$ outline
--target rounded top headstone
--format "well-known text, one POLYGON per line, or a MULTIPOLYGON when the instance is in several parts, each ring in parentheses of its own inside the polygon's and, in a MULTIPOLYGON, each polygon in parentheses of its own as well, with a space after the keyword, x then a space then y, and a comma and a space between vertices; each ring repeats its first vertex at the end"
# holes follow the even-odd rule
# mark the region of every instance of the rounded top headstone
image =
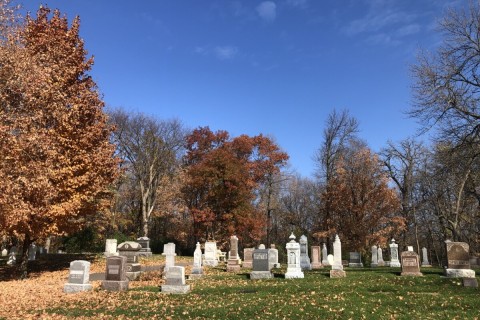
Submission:
POLYGON ((304 244, 307 243, 307 237, 304 235, 301 236, 299 241, 301 241, 299 242, 304 244))
POLYGON ((265 245, 264 244, 260 244, 258 248, 259 249, 265 249, 265 245))

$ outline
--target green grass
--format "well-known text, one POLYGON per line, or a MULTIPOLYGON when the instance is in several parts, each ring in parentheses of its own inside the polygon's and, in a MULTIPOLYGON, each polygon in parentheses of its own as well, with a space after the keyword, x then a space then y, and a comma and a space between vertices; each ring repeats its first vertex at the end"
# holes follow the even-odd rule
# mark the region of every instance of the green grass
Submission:
POLYGON ((443 277, 440 268, 422 269, 425 277, 401 277, 399 268, 353 269, 346 268, 347 278, 331 279, 327 270, 305 272, 305 279, 284 279, 281 274, 286 270, 277 270, 275 278, 266 280, 248 280, 248 273, 231 274, 218 269, 211 269, 210 274, 193 282, 194 289, 188 295, 167 295, 160 293, 158 288, 150 286, 137 288, 127 293, 114 293, 118 302, 114 308, 88 303, 72 306, 61 306, 45 311, 71 317, 104 315, 148 318, 155 315, 161 318, 184 319, 288 319, 296 317, 302 319, 474 319, 480 315, 479 288, 466 288, 461 285, 461 279, 451 279, 443 277))

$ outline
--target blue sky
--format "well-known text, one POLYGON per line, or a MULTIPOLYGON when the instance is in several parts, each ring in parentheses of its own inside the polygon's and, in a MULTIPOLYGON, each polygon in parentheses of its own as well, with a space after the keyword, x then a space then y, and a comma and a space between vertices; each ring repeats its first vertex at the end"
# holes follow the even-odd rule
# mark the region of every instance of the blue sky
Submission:
MULTIPOLYGON (((81 19, 81 35, 90 54, 95 56, 95 64, 91 73, 97 83, 107 105, 150 114, 162 119, 178 118, 188 127, 208 126, 213 130, 228 130, 232 136, 264 134, 272 137, 290 156, 291 169, 306 177, 312 176, 315 169, 313 155, 320 146, 326 117, 334 109, 348 109, 360 122, 360 135, 374 151, 379 151, 390 140, 395 142, 417 134, 417 123, 404 114, 411 104, 411 79, 409 69, 419 49, 434 50, 442 39, 434 27, 446 8, 467 6, 469 1, 415 0, 279 0, 274 1, 186 0, 103 1, 95 0, 56 0, 45 3, 51 8, 57 8, 71 20, 77 14, 81 19)), ((41 3, 34 0, 23 4, 26 10, 35 12, 41 3)))

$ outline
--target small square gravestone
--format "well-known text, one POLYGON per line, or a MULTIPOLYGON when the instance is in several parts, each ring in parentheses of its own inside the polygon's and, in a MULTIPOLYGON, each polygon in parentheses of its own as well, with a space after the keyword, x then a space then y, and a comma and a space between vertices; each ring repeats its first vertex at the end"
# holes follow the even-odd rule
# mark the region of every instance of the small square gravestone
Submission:
POLYGON ((350 257, 348 265, 350 267, 363 267, 363 264, 361 258, 361 254, 358 252, 349 252, 349 257, 350 257))
POLYGON ((254 248, 244 248, 244 257, 242 265, 243 268, 252 268, 253 266, 253 254, 254 248))
POLYGON ((401 275, 404 276, 423 276, 423 275, 420 271, 420 259, 418 254, 413 251, 405 251, 401 253, 401 260, 402 270, 401 275))
POLYGON ((445 274, 447 277, 462 278, 475 278, 475 271, 470 268, 469 245, 463 242, 452 242, 447 240, 445 243, 446 247, 447 255, 447 263, 448 267, 445 270, 445 274))
POLYGON ((84 291, 88 291, 92 290, 92 286, 89 282, 90 262, 82 260, 75 260, 70 263, 70 266, 68 282, 64 286, 64 293, 74 293, 84 291))
POLYGON ((269 261, 269 267, 270 271, 272 268, 280 268, 281 266, 279 262, 278 261, 278 248, 277 250, 274 244, 271 244, 271 245, 270 249, 268 249, 269 261))
POLYGON ((476 278, 463 278, 463 286, 466 287, 473 287, 477 288, 478 287, 478 283, 476 278))
POLYGON ((180 266, 172 266, 166 271, 165 278, 165 284, 161 285, 161 292, 163 293, 184 294, 190 292, 190 285, 185 285, 185 268, 180 266))
POLYGON ((257 249, 253 251, 253 269, 250 275, 250 279, 261 279, 272 278, 273 276, 270 270, 269 257, 269 249, 257 249))
POLYGON ((102 288, 109 291, 124 291, 128 289, 128 280, 126 276, 126 268, 127 258, 124 256, 113 256, 107 258, 106 269, 106 275, 105 279, 102 283, 102 288))

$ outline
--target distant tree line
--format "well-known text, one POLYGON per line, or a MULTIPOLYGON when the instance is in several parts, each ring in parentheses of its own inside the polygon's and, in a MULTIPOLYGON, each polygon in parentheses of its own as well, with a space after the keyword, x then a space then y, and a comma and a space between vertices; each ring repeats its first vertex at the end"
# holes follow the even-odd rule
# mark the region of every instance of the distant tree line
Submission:
POLYGON ((446 239, 469 242, 473 252, 479 252, 480 156, 479 142, 480 126, 480 76, 478 72, 480 61, 480 12, 478 3, 472 3, 468 10, 449 10, 440 24, 444 42, 435 53, 420 53, 417 63, 412 67, 414 103, 409 112, 434 138, 426 143, 412 136, 397 142, 389 142, 376 154, 358 135, 360 124, 347 110, 333 110, 328 116, 314 159, 318 169, 315 177, 302 177, 288 169, 288 154, 270 137, 264 135, 231 137, 227 131, 212 131, 209 127, 187 128, 178 120, 169 120, 116 108, 105 109, 93 79, 88 74, 94 60, 87 57, 78 33, 80 25, 78 18, 69 26, 66 18, 44 7, 39 10, 36 17, 21 18, 7 0, 0 2, 0 196, 0 233, 4 247, 19 243, 23 248, 22 276, 26 275, 26 251, 32 242, 42 245, 49 239, 57 246, 69 246, 74 250, 102 251, 105 239, 115 237, 121 241, 146 236, 150 237, 153 251, 160 252, 164 243, 174 241, 181 254, 191 254, 197 241, 216 240, 224 250, 228 249, 228 236, 237 234, 241 247, 275 244, 282 249, 291 232, 308 235, 311 244, 325 243, 329 246, 338 233, 346 250, 367 253, 373 244, 385 247, 393 237, 403 246, 428 247, 434 261, 441 261, 445 254, 443 244, 446 239))

